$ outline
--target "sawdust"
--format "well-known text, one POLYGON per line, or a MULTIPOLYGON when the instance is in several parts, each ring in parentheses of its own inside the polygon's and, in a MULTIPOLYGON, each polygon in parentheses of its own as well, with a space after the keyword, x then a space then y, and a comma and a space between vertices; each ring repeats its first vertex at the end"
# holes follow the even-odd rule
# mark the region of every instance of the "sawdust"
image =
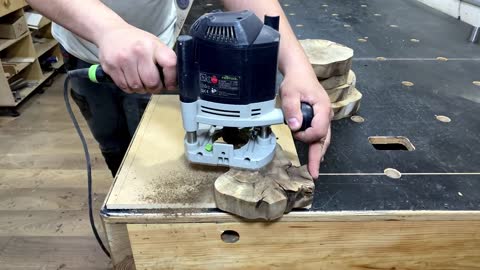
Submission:
POLYGON ((220 175, 228 170, 227 168, 210 166, 205 166, 187 163, 189 162, 182 157, 182 162, 172 162, 172 164, 166 164, 158 169, 166 171, 162 175, 151 180, 149 184, 150 193, 144 195, 143 199, 152 204, 193 204, 198 202, 201 197, 213 193, 213 185, 216 178, 220 175), (164 176, 168 174, 168 178, 164 176))

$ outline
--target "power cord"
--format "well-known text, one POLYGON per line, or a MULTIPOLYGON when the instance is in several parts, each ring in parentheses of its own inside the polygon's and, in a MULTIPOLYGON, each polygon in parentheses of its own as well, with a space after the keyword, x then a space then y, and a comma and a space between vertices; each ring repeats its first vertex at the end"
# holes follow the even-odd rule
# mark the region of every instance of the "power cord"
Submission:
POLYGON ((92 185, 92 181, 91 162, 88 147, 85 138, 83 134, 76 118, 71 107, 69 99, 68 90, 70 79, 70 72, 68 72, 64 84, 64 99, 66 108, 82 144, 85 156, 87 173, 88 205, 88 210, 90 225, 96 240, 105 254, 110 258, 111 257, 110 253, 103 243, 100 237, 96 228, 93 214, 92 185))

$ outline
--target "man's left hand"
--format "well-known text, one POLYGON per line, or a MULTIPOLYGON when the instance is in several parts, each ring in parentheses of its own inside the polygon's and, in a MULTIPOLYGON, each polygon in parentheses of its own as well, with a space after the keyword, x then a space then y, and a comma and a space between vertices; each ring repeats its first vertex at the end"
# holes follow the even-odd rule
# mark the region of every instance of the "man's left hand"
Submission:
POLYGON ((329 98, 326 92, 317 79, 311 67, 303 69, 296 69, 285 74, 280 90, 283 111, 289 127, 294 133, 294 137, 299 140, 309 144, 308 168, 309 172, 314 179, 318 178, 320 163, 330 143, 330 122, 333 115, 329 98), (303 131, 298 131, 303 120, 300 108, 301 102, 305 102, 311 105, 314 111, 314 116, 312 120, 311 127, 303 131))

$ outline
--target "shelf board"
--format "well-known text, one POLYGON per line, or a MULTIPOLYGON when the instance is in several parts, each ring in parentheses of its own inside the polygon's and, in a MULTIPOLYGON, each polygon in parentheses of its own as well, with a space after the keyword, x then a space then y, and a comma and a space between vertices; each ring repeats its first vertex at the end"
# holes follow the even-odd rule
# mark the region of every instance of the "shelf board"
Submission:
POLYGON ((26 33, 22 34, 19 38, 15 39, 0 39, 0 51, 1 51, 7 48, 20 40, 24 38, 31 33, 28 30, 26 33))
POLYGON ((18 90, 20 94, 21 98, 20 100, 16 101, 15 100, 15 105, 17 105, 20 103, 34 91, 44 80, 40 80, 42 81, 33 81, 31 82, 36 84, 35 85, 29 86, 24 88, 20 90, 18 90))
POLYGON ((54 39, 50 39, 46 42, 42 43, 34 43, 35 50, 37 54, 37 58, 41 56, 58 44, 58 42, 54 39))

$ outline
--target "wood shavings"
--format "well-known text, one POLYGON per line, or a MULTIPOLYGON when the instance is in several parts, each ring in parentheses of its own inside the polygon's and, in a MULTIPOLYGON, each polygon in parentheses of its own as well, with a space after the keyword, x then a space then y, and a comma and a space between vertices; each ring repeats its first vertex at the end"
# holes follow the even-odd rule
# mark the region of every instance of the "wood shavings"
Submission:
POLYGON ((376 60, 379 61, 384 61, 387 59, 384 57, 376 57, 376 60))
POLYGON ((480 81, 473 81, 472 83, 477 86, 480 86, 480 81))
POLYGON ((448 58, 444 57, 437 57, 436 60, 441 61, 448 61, 448 58))
POLYGON ((419 43, 420 41, 420 40, 412 38, 412 39, 409 40, 414 43, 419 43))
POLYGON ((357 41, 362 42, 367 42, 367 39, 362 38, 358 38, 360 39, 357 39, 357 41))

